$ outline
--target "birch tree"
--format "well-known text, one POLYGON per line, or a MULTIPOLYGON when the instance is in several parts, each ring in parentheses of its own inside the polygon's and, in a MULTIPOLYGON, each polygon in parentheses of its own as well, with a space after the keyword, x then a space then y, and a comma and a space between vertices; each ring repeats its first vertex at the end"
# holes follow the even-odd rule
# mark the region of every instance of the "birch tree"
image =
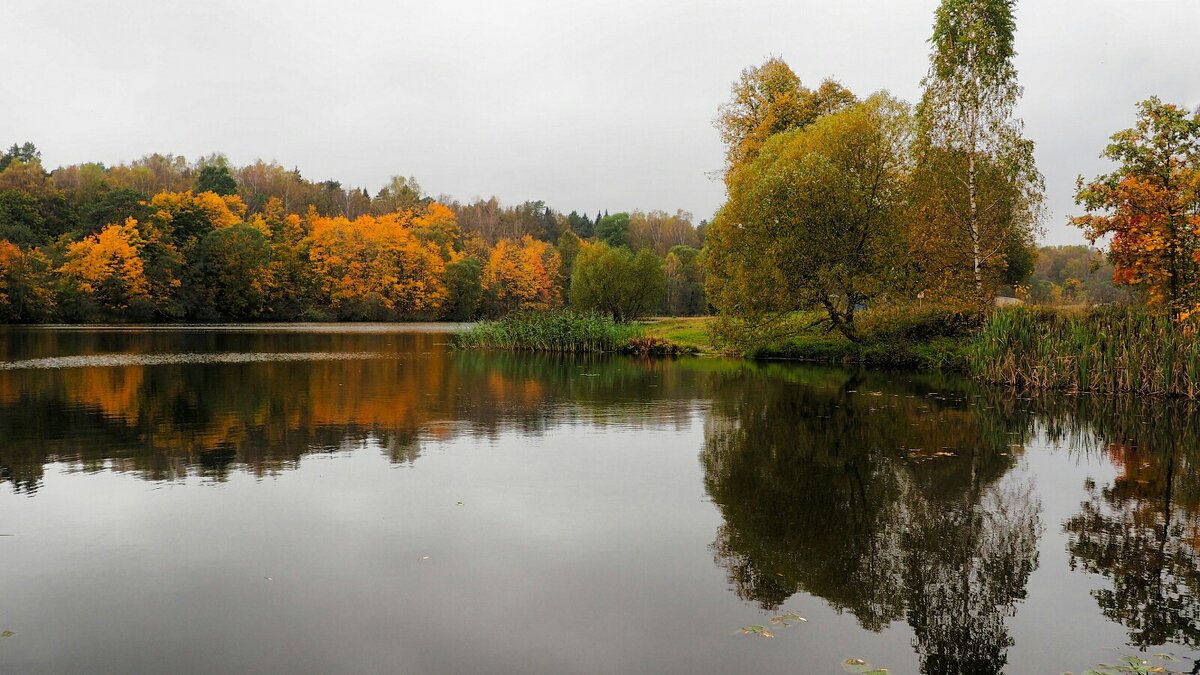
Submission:
POLYGON ((943 0, 935 15, 929 72, 922 82, 924 93, 918 108, 917 189, 926 240, 945 243, 941 253, 955 270, 969 269, 975 299, 983 309, 990 302, 989 273, 1004 271, 1006 251, 1013 240, 1030 240, 1040 226, 1044 182, 1034 163, 1032 142, 1022 136, 1023 124, 1013 111, 1022 91, 1014 64, 1015 0, 943 0))

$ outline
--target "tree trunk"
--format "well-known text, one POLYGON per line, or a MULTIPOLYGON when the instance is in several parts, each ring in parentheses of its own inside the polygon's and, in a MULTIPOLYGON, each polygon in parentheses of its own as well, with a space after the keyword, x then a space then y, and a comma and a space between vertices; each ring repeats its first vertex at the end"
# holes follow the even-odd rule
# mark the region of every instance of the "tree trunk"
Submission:
POLYGON ((967 186, 969 203, 968 208, 968 225, 971 239, 973 264, 973 275, 977 302, 981 311, 986 313, 988 309, 983 287, 980 236, 980 229, 978 213, 977 194, 976 167, 974 152, 972 151, 968 158, 968 165, 967 186))

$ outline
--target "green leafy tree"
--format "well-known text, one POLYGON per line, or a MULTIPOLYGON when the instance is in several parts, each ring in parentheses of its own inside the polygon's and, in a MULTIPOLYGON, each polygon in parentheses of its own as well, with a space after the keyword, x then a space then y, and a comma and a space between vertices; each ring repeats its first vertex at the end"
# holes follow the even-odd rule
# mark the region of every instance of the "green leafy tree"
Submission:
POLYGON ((124 222, 131 217, 142 222, 150 215, 147 205, 149 197, 140 191, 128 188, 117 188, 105 192, 94 201, 85 203, 82 208, 80 222, 83 235, 94 234, 102 230, 105 225, 124 222))
POLYGON ((566 216, 568 227, 580 237, 586 239, 591 238, 594 233, 594 223, 586 214, 580 215, 575 210, 566 216))
POLYGON ((612 247, 628 247, 629 241, 630 218, 628 213, 622 212, 611 215, 606 215, 598 221, 595 230, 597 239, 612 247))
POLYGON ((625 247, 614 247, 600 241, 584 247, 576 258, 570 288, 570 303, 573 308, 582 311, 594 311, 609 315, 619 322, 627 322, 656 311, 662 304, 666 289, 666 280, 661 260, 646 248, 635 255, 625 247))
POLYGON ((41 153, 32 142, 26 142, 19 145, 15 143, 5 152, 0 155, 0 171, 4 170, 14 161, 25 163, 27 164, 36 162, 40 163, 41 157, 41 153))
POLYGON ((43 244, 46 240, 45 219, 42 214, 40 202, 33 196, 18 190, 0 190, 0 238, 22 245, 30 246, 43 244))
POLYGON ((228 166, 224 164, 209 164, 201 167, 197 174, 195 189, 196 193, 213 192, 219 195, 232 195, 237 194, 237 183, 228 166))
POLYGON ((907 106, 885 94, 878 94, 844 111, 822 117, 810 126, 773 136, 754 161, 737 169, 729 184, 729 197, 706 234, 709 299, 721 312, 758 321, 775 321, 792 311, 822 306, 830 326, 852 340, 859 340, 855 319, 856 309, 886 289, 899 235, 897 220, 905 201, 910 117, 907 106))
POLYGON ((454 321, 469 321, 477 318, 483 296, 482 275, 482 264, 476 258, 465 258, 448 264, 445 271, 445 281, 448 293, 448 298, 443 311, 444 319, 454 321))
POLYGON ((571 230, 566 230, 558 239, 557 248, 561 262, 560 274, 561 280, 560 284, 563 288, 563 297, 567 296, 572 275, 575 261, 582 247, 582 240, 571 230))
POLYGON ((1022 92, 1013 62, 1015 29, 1014 0, 943 0, 935 15, 929 73, 923 80, 924 93, 918 108, 918 195, 927 230, 918 236, 945 244, 937 254, 962 260, 969 272, 976 302, 986 308, 992 290, 985 285, 989 267, 1001 268, 1013 240, 1030 241, 1040 221, 1044 182, 1034 163, 1033 143, 1022 136, 1023 124, 1013 111, 1022 92))
POLYGON ((195 265, 196 281, 202 304, 196 311, 199 319, 214 318, 241 320, 257 318, 262 313, 269 286, 268 273, 271 260, 271 248, 262 232, 246 224, 237 224, 232 226, 211 231, 199 243, 195 265))

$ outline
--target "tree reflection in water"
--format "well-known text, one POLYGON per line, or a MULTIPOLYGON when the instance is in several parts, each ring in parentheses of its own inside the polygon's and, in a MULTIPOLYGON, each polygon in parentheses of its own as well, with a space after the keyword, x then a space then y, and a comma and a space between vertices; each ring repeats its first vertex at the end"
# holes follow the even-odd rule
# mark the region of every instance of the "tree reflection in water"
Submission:
POLYGON ((983 412, 989 404, 938 379, 890 380, 886 374, 821 371, 807 380, 796 377, 809 372, 766 367, 725 381, 711 419, 702 456, 708 491, 726 518, 713 547, 737 594, 771 610, 801 590, 824 599, 837 610, 851 612, 864 627, 877 632, 902 617, 912 626, 924 673, 991 673, 1003 670, 1012 640, 1005 626, 1037 565, 1041 507, 1027 481, 1006 475, 1017 461, 1029 416, 1013 408, 983 412))
POLYGON ((1111 484, 1100 486, 1089 480, 1085 487, 1089 498, 1080 505, 1080 512, 1066 522, 1072 566, 1104 577, 1109 585, 1092 592, 1104 615, 1126 626, 1131 644, 1142 649, 1171 642, 1200 647, 1200 483, 1196 451, 1200 446, 1200 425, 1190 409, 1178 403, 1121 401, 1101 403, 1099 448, 1120 471, 1111 484))

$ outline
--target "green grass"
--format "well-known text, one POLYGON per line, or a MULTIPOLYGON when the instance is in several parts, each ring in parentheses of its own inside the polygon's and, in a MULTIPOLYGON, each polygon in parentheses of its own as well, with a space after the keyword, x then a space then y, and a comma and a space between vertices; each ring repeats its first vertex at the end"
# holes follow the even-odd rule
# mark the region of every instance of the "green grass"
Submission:
POLYGON ((646 336, 659 338, 670 342, 686 349, 691 349, 701 353, 707 353, 716 351, 709 333, 709 328, 713 317, 671 317, 648 320, 642 323, 646 336))
POLYGON ((941 371, 962 370, 969 337, 980 322, 976 313, 953 307, 927 305, 923 307, 901 307, 875 308, 859 313, 856 322, 862 339, 854 343, 839 332, 827 330, 821 322, 823 312, 798 312, 755 324, 725 320, 714 320, 711 325, 715 342, 726 350, 754 358, 781 358, 833 364, 863 364, 888 367, 904 367, 941 371))

